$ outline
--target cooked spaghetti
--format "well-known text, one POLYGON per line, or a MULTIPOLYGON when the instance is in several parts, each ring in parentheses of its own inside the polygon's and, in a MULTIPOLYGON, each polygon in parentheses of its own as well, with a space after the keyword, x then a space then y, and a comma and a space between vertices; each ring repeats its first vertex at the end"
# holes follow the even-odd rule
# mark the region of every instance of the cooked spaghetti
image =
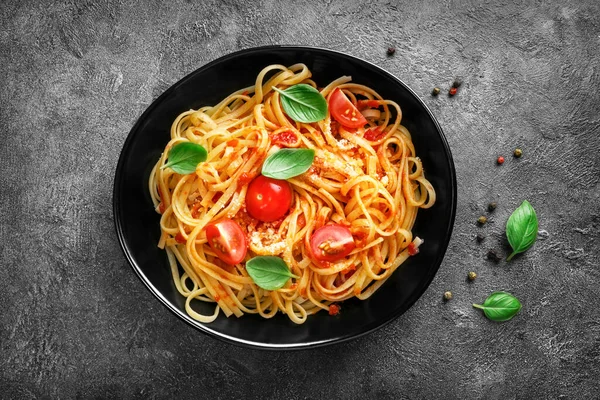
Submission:
POLYGON ((369 87, 351 82, 351 77, 343 76, 319 89, 306 65, 298 64, 292 66, 270 65, 259 72, 254 86, 240 89, 217 104, 183 112, 174 121, 171 128, 171 139, 150 175, 149 184, 150 194, 160 218, 161 237, 158 246, 166 250, 175 286, 186 299, 186 311, 192 318, 205 323, 213 322, 221 311, 227 316, 257 313, 269 319, 281 311, 297 324, 305 323, 307 316, 323 310, 333 315, 340 311, 340 302, 355 297, 363 300, 371 296, 409 256, 416 254, 422 241, 411 232, 419 208, 430 208, 435 202, 435 191, 425 176, 421 161, 416 155, 409 131, 401 124, 402 110, 394 101, 383 98, 369 87), (308 171, 287 180, 292 194, 289 208, 281 218, 267 223, 248 214, 246 202, 250 183, 260 175, 266 157, 284 147, 314 149, 314 160, 308 171), (296 122, 289 117, 282 106, 280 91, 301 83, 315 87, 329 103, 325 119, 312 123, 296 122), (217 247, 211 246, 207 238, 207 226, 223 220, 233 220, 245 234, 244 259, 232 265, 221 258, 217 247), (246 269, 246 262, 254 257, 267 255, 282 258, 293 276, 278 290, 266 290, 257 285, 246 269), (206 161, 199 163, 193 173, 179 174, 165 167, 170 149, 179 143, 188 141, 202 145, 209 152, 206 161), (336 255, 335 242, 313 243, 317 229, 330 226, 342 227, 351 233, 349 253, 334 261, 314 256, 317 252, 336 255), (362 127, 351 128, 332 117, 332 95, 341 91, 366 123, 362 127), (214 303, 214 313, 201 314, 192 300, 214 303))

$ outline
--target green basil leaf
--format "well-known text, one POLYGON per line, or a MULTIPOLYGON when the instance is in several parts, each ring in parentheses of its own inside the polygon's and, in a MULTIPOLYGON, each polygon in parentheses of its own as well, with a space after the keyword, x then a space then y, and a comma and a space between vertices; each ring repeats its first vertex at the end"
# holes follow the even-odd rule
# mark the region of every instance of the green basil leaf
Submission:
POLYGON ((285 180, 299 175, 307 171, 314 161, 315 151, 312 149, 307 149, 303 148, 299 149, 285 148, 274 153, 267 158, 263 164, 261 173, 265 176, 275 179, 285 180))
POLYGON ((318 90, 307 84, 296 84, 284 90, 273 87, 274 90, 280 93, 280 97, 282 106, 287 115, 295 121, 306 123, 317 122, 326 118, 328 109, 327 102, 323 96, 318 90))
POLYGON ((266 290, 277 290, 284 286, 290 277, 299 278, 291 273, 287 265, 280 257, 272 256, 258 256, 249 260, 246 264, 246 270, 255 283, 260 287, 266 290))
POLYGON ((483 310, 487 318, 493 321, 506 321, 512 319, 520 310, 522 306, 518 299, 510 293, 499 291, 491 294, 482 305, 477 304, 473 304, 473 307, 483 310))
POLYGON ((168 160, 166 164, 161 167, 161 169, 169 167, 175 172, 181 174, 189 174, 195 172, 197 165, 207 159, 207 152, 205 148, 198 144, 190 142, 181 142, 174 145, 170 150, 168 154, 168 160))
POLYGON ((538 221, 536 213, 531 204, 526 199, 512 214, 509 218, 506 225, 506 234, 513 251, 508 257, 506 261, 510 261, 514 255, 523 252, 532 246, 537 238, 538 226, 538 221))

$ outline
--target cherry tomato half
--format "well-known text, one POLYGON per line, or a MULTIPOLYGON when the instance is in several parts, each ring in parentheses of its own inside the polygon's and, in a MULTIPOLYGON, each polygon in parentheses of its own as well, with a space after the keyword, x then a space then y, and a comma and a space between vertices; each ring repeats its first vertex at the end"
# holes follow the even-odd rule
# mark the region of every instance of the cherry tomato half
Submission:
POLYGON ((246 209, 250 216, 264 222, 270 222, 275 221, 281 218, 287 213, 291 206, 292 202, 292 189, 287 181, 274 179, 259 175, 250 184, 246 196, 246 209))
POLYGON ((237 223, 230 219, 224 219, 217 222, 212 223, 206 226, 206 234, 208 243, 219 259, 228 264, 233 265, 240 263, 245 257, 247 250, 246 238, 242 229, 237 223))
POLYGON ((341 259, 348 255, 356 246, 352 235, 349 229, 341 225, 333 224, 331 225, 326 225, 316 230, 311 237, 310 242, 311 252, 315 260, 322 261, 333 262, 341 259))
POLYGON ((330 112, 334 119, 342 125, 348 128, 356 128, 363 127, 367 122, 365 118, 352 103, 343 92, 340 88, 335 88, 329 97, 329 102, 328 104, 330 112))

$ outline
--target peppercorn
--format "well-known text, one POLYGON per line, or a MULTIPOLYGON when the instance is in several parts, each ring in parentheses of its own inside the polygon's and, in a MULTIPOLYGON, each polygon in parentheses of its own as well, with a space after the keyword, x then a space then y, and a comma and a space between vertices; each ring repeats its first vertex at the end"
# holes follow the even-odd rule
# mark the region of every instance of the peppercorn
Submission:
POLYGON ((484 234, 478 233, 476 237, 477 242, 481 243, 485 238, 484 234))
POLYGON ((432 95, 435 96, 437 96, 440 92, 440 88, 438 87, 434 87, 432 91, 432 95))
POLYGON ((387 51, 387 55, 390 56, 394 54, 396 50, 394 47, 388 47, 387 51))
POLYGON ((496 202, 492 202, 490 203, 489 203, 487 208, 489 212, 493 212, 496 208, 497 207, 497 203, 496 202))
POLYGON ((469 281, 474 281, 476 279, 477 275, 475 272, 472 271, 468 273, 468 277, 469 281))
POLYGON ((454 96, 457 92, 457 88, 455 87, 453 87, 449 89, 449 96, 454 96))
POLYGON ((457 88, 461 86, 462 82, 463 81, 458 78, 456 78, 453 83, 452 86, 453 88, 457 88))
POLYGON ((444 300, 447 301, 451 300, 453 296, 451 291, 446 291, 443 296, 444 300))
POLYGON ((504 163, 505 160, 503 156, 499 156, 497 159, 497 163, 500 165, 504 163))
POLYGON ((522 150, 519 148, 518 148, 514 150, 514 155, 515 157, 520 158, 522 155, 522 150))
POLYGON ((495 250, 492 249, 488 251, 487 255, 487 259, 495 262, 499 262, 501 259, 501 258, 495 250))
POLYGON ((487 223, 487 218, 484 216, 480 216, 477 221, 480 225, 483 225, 487 223))

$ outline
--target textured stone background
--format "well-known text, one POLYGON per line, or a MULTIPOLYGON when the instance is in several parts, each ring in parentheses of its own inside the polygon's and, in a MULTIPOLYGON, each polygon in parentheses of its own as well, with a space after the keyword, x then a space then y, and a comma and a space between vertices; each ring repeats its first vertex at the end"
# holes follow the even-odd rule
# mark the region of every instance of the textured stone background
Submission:
POLYGON ((0 398, 254 398, 480 398, 484 399, 593 398, 600 392, 600 318, 599 305, 600 207, 600 7, 597 1, 478 2, 424 1, 387 2, 229 1, 75 1, 55 3, 10 0, 0 4, 0 262, 0 398), (424 99, 443 126, 455 158, 459 187, 456 226, 445 261, 427 292, 408 312, 381 330, 349 343, 303 352, 262 352, 222 343, 187 326, 156 301, 130 269, 118 245, 112 218, 112 181, 121 146, 137 118, 160 93, 191 71, 231 51, 266 44, 313 45, 343 51, 371 61, 405 81, 424 99), (484 259, 490 247, 505 252, 504 223, 523 198, 531 201, 540 217, 539 241, 523 256, 496 264, 484 259), (523 311, 509 323, 491 323, 470 306, 497 289, 509 290, 522 300, 523 311), (465 80, 457 97, 428 95, 434 85, 446 90, 456 75, 465 80), (487 225, 479 229, 475 222, 490 200, 499 202, 487 225), (471 285, 464 280, 469 269, 480 274, 471 285), (441 300, 444 290, 452 290, 455 298, 446 304, 441 300), (516 146, 525 152, 520 160, 510 156, 516 146), (507 157, 504 166, 494 165, 497 155, 507 157), (385 56, 388 45, 397 47, 394 57, 385 56), (477 231, 487 235, 483 244, 475 241, 477 231))

